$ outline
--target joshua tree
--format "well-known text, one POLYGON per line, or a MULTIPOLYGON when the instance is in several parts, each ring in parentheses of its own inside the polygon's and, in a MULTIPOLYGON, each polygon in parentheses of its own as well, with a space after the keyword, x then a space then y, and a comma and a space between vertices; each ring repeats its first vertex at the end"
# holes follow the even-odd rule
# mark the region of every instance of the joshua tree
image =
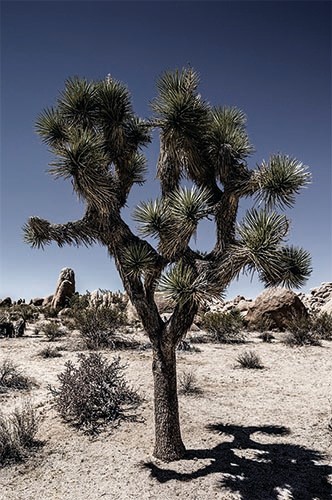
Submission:
POLYGON ((292 206, 299 190, 311 181, 305 165, 292 158, 278 154, 251 170, 246 163, 253 149, 245 129, 246 119, 242 111, 235 108, 213 107, 203 100, 198 92, 198 75, 191 69, 165 73, 157 83, 158 94, 152 104, 154 115, 150 120, 141 120, 134 114, 127 87, 108 76, 104 81, 92 82, 78 78, 68 79, 55 107, 44 110, 37 120, 37 132, 56 156, 49 172, 57 178, 62 177, 71 180, 75 192, 86 203, 83 219, 63 224, 54 224, 36 217, 31 217, 25 227, 25 240, 34 247, 41 247, 54 241, 60 246, 98 243, 106 246, 115 263, 126 291, 135 307, 153 347, 153 363, 155 418, 155 456, 163 460, 179 459, 186 452, 180 433, 176 375, 176 347, 191 326, 200 303, 210 296, 219 296, 234 278, 244 271, 255 272, 266 286, 281 285, 299 288, 310 274, 310 258, 306 250, 284 245, 289 226, 286 217, 272 210, 292 206), (150 142, 152 129, 160 130, 160 150, 157 172, 161 187, 160 195, 156 200, 143 202, 135 211, 134 218, 139 227, 137 236, 122 218, 121 213, 133 185, 144 182, 145 160, 140 150, 150 142), (193 250, 190 245, 199 223, 205 217, 215 223, 215 246, 207 255, 193 250), (170 319, 162 320, 155 301, 156 289, 164 291, 174 306, 170 319), (257 208, 248 212, 241 224, 236 222, 240 197, 253 197, 257 208))

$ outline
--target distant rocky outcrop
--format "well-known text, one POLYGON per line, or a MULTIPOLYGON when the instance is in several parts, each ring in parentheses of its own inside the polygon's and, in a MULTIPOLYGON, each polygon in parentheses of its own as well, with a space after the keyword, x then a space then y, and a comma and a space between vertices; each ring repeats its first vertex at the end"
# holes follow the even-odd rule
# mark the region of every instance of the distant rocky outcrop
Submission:
POLYGON ((332 282, 324 282, 319 286, 311 289, 309 294, 299 293, 299 297, 310 312, 328 312, 332 313, 332 282))
POLYGON ((51 307, 55 309, 61 309, 68 306, 70 299, 74 295, 75 291, 75 275, 73 270, 69 268, 65 268, 61 270, 58 280, 56 290, 52 299, 51 303, 51 307))
POLYGON ((40 297, 36 297, 36 298, 31 299, 29 305, 40 306, 44 305, 43 304, 44 298, 40 297))
POLYGON ((0 300, 0 307, 10 307, 12 304, 12 299, 9 297, 7 297, 2 300, 0 300))
POLYGON ((307 309, 296 293, 287 289, 279 287, 267 289, 259 295, 249 308, 246 316, 249 326, 253 327, 262 323, 262 321, 268 320, 272 327, 276 327, 280 329, 286 328, 288 321, 293 318, 307 316, 308 314, 307 309))

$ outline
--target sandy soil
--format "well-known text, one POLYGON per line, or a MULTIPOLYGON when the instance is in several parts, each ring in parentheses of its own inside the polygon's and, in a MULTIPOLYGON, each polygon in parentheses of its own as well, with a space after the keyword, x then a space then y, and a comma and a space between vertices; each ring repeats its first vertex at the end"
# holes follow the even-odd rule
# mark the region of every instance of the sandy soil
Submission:
MULTIPOLYGON (((178 373, 193 370, 203 393, 199 396, 179 396, 183 438, 189 452, 185 460, 164 464, 152 457, 153 441, 153 417, 151 351, 122 351, 120 355, 123 362, 127 362, 126 379, 147 398, 139 410, 137 422, 124 422, 111 433, 105 432, 92 439, 63 423, 53 408, 48 384, 57 385, 57 374, 61 372, 67 359, 76 360, 77 352, 71 348, 76 344, 70 339, 57 340, 56 345, 68 346, 61 358, 42 359, 37 353, 48 344, 41 336, 34 336, 28 331, 24 337, 15 339, 0 339, 0 363, 6 358, 13 360, 25 373, 38 381, 39 386, 24 394, 16 392, 0 396, 1 411, 9 411, 20 404, 24 398, 31 398, 42 419, 37 437, 45 443, 26 463, 0 468, 0 500, 8 500, 155 499, 169 500, 178 499, 202 500, 223 499, 268 500, 272 499, 321 500, 332 498, 332 432, 328 430, 328 422, 332 415, 332 342, 324 342, 322 347, 289 348, 278 339, 272 343, 264 343, 253 333, 248 343, 241 345, 200 344, 201 353, 178 353, 178 373), (252 348, 261 358, 265 368, 260 371, 236 368, 237 354, 252 348)), ((111 360, 115 351, 102 351, 111 360)))

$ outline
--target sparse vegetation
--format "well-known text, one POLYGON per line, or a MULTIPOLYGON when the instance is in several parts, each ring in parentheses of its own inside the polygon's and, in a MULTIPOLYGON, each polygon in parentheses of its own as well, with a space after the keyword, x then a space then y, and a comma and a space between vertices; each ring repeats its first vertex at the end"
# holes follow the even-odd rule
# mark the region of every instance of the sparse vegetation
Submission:
POLYGON ((275 338, 271 332, 267 331, 263 331, 259 336, 260 339, 264 342, 270 342, 275 339, 275 338))
POLYGON ((7 463, 21 461, 27 457, 28 453, 36 444, 35 437, 38 430, 38 420, 35 409, 31 405, 30 403, 26 403, 21 409, 16 408, 9 416, 6 416, 0 411, 0 464, 3 465, 7 463))
POLYGON ((74 319, 75 328, 79 330, 82 338, 87 348, 94 350, 102 348, 130 347, 131 343, 118 333, 115 331, 126 324, 126 317, 125 313, 115 308, 103 307, 94 308, 84 309, 80 309, 75 312, 74 319))
POLYGON ((61 357, 62 355, 59 348, 57 347, 47 346, 39 352, 39 356, 46 359, 48 358, 52 358, 61 357))
POLYGON ((122 419, 131 417, 130 411, 137 408, 141 400, 137 392, 130 388, 124 378, 123 371, 125 367, 120 364, 120 358, 114 358, 110 364, 106 358, 97 353, 89 353, 88 355, 80 354, 78 358, 79 363, 75 366, 72 362, 68 361, 65 366, 65 371, 58 375, 60 386, 56 388, 50 388, 54 396, 56 407, 62 417, 68 422, 89 433, 96 433, 106 425, 118 423, 122 419))
POLYGON ((200 349, 197 347, 193 345, 188 341, 186 340, 182 340, 177 347, 177 350, 181 352, 187 352, 191 353, 196 352, 200 352, 200 349))
POLYGON ((53 319, 58 317, 59 309, 56 309, 52 307, 48 306, 47 306, 43 308, 43 313, 45 318, 53 319))
POLYGON ((322 313, 316 313, 311 316, 311 327, 312 329, 319 339, 324 340, 332 340, 332 314, 325 312, 322 313))
POLYGON ((43 332, 49 341, 53 341, 60 338, 64 336, 66 332, 65 331, 61 324, 62 323, 55 322, 51 321, 53 322, 47 322, 43 324, 41 328, 43 332))
POLYGON ((253 369, 263 369, 264 367, 259 356, 253 351, 245 351, 239 355, 236 360, 238 365, 242 368, 253 369))
POLYGON ((315 320, 310 317, 297 317, 292 319, 287 322, 287 334, 284 340, 285 344, 292 347, 297 346, 320 346, 321 344, 320 338, 315 327, 315 320))
POLYGON ((0 394, 8 391, 9 390, 27 390, 31 388, 34 384, 32 380, 21 372, 15 364, 9 359, 5 359, 0 366, 0 394))
POLYGON ((202 325, 211 337, 211 340, 215 342, 230 344, 231 343, 244 343, 246 339, 243 329, 244 327, 244 321, 239 311, 235 309, 228 312, 209 312, 204 315, 202 325))
POLYGON ((197 395, 202 393, 202 391, 197 384, 197 379, 195 375, 192 371, 185 371, 179 375, 178 382, 179 380, 179 393, 185 395, 197 395))

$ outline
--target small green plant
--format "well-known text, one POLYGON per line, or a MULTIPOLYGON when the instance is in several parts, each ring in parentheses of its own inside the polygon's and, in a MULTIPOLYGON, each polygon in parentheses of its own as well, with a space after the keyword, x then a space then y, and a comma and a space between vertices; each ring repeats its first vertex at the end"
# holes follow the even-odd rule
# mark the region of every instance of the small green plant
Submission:
POLYGON ((240 312, 234 309, 229 312, 215 312, 211 313, 209 312, 204 315, 202 325, 211 337, 214 342, 227 343, 245 343, 245 336, 243 332, 244 322, 240 312))
POLYGON ((315 327, 315 319, 308 317, 303 316, 290 319, 287 323, 287 330, 288 332, 284 340, 285 344, 292 347, 297 346, 320 346, 321 342, 319 336, 315 327))
POLYGON ((47 346, 47 347, 43 349, 39 352, 39 356, 46 359, 51 358, 61 357, 62 355, 58 347, 47 346))
POLYGON ((28 453, 37 443, 35 436, 38 430, 39 421, 35 410, 30 403, 26 403, 21 409, 16 408, 9 416, 6 416, 0 411, 0 464, 4 465, 4 464, 12 462, 17 462, 21 461, 27 457, 28 453))
POLYGON ((42 330, 49 341, 53 341, 64 336, 65 335, 65 331, 64 330, 59 323, 53 322, 48 322, 44 324, 43 323, 42 330))
POLYGON ((96 433, 107 424, 114 424, 127 417, 129 412, 137 407, 141 401, 140 395, 128 386, 123 375, 124 366, 120 365, 120 358, 114 358, 111 363, 98 353, 90 353, 87 355, 81 354, 77 356, 79 362, 76 366, 69 360, 65 365, 65 371, 58 375, 60 386, 56 388, 49 388, 53 394, 56 407, 62 417, 68 422, 89 433, 96 433))
POLYGON ((253 351, 244 351, 243 353, 238 356, 236 360, 238 364, 241 368, 256 369, 263 369, 264 367, 259 356, 253 351))
POLYGON ((11 360, 5 359, 0 366, 0 394, 8 391, 9 390, 27 390, 31 388, 34 384, 31 379, 20 372, 15 364, 11 360))
POLYGON ((192 371, 186 371, 179 375, 179 393, 185 395, 197 395, 202 393, 202 390, 198 387, 197 383, 197 379, 195 375, 192 371))

